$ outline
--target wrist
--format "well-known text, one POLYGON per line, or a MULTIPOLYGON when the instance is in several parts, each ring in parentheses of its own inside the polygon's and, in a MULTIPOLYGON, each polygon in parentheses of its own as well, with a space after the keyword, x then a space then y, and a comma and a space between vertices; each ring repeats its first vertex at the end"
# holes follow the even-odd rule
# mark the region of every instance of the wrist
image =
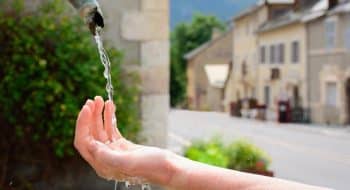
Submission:
POLYGON ((167 164, 170 169, 171 173, 169 180, 166 186, 170 189, 185 189, 187 186, 189 178, 189 173, 190 161, 187 159, 177 155, 175 153, 169 152, 168 151, 167 158, 167 164))

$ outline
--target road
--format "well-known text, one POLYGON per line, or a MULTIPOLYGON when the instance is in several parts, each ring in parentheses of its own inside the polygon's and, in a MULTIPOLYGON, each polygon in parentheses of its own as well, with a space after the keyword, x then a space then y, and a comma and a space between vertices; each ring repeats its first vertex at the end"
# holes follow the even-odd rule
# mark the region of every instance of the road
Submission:
POLYGON ((232 118, 225 114, 221 113, 195 112, 191 111, 171 110, 169 118, 169 140, 168 144, 170 149, 176 152, 181 152, 184 146, 188 146, 192 140, 199 139, 209 139, 217 134, 227 143, 243 138, 247 139, 266 151, 272 157, 272 163, 271 168, 275 173, 276 177, 314 185, 329 187, 339 190, 350 190, 350 128, 333 128, 317 126, 312 126, 292 124, 281 124, 236 118, 232 118))

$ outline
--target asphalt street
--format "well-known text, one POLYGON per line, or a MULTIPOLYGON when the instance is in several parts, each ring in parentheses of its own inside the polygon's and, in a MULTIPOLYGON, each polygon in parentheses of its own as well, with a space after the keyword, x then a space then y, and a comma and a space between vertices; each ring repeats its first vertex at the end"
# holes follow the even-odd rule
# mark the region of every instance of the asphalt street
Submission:
POLYGON ((350 190, 350 128, 340 127, 329 127, 313 125, 281 124, 270 122, 266 122, 237 118, 233 118, 223 113, 198 112, 177 110, 172 110, 169 115, 169 139, 168 144, 170 149, 178 153, 182 152, 184 147, 188 146, 194 139, 209 139, 215 136, 221 136, 225 144, 241 138, 247 139, 264 150, 271 156, 272 160, 271 168, 275 173, 276 177, 314 185, 323 186, 341 190, 350 190))

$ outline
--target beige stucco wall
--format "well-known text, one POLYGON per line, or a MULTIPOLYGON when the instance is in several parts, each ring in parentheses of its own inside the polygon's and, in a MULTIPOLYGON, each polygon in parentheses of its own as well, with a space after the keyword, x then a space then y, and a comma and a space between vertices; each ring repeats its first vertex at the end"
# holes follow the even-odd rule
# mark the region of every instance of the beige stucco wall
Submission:
POLYGON ((268 12, 267 7, 263 6, 254 12, 250 14, 243 17, 238 18, 234 20, 235 24, 234 38, 233 45, 234 52, 233 57, 233 67, 231 72, 231 77, 227 83, 226 87, 225 104, 225 110, 229 112, 229 106, 231 102, 234 102, 241 98, 253 97, 255 92, 257 76, 257 36, 256 32, 259 26, 267 20, 268 16, 268 12), (243 79, 242 74, 242 64, 245 62, 247 66, 248 75, 243 79))
POLYGON ((223 106, 222 102, 223 96, 223 88, 214 87, 212 86, 208 86, 208 88, 207 93, 208 91, 207 97, 207 101, 208 107, 210 110, 211 111, 223 111, 223 106))
POLYGON ((209 47, 203 50, 195 56, 188 60, 187 73, 188 84, 187 85, 187 96, 189 100, 189 108, 194 109, 204 110, 208 110, 220 111, 217 108, 221 106, 222 102, 222 98, 215 98, 219 96, 207 95, 211 93, 212 88, 209 87, 209 82, 205 70, 205 65, 220 64, 230 64, 232 56, 233 50, 232 52, 233 31, 229 30, 228 32, 217 38, 209 42, 209 47))
POLYGON ((258 86, 257 93, 257 97, 260 104, 265 104, 265 97, 264 90, 265 86, 270 86, 270 109, 276 111, 277 106, 277 102, 280 98, 282 94, 287 95, 291 99, 293 96, 293 86, 298 86, 299 90, 301 105, 306 109, 308 105, 306 68, 307 58, 306 53, 307 49, 306 40, 306 29, 304 24, 300 23, 296 23, 287 26, 264 32, 259 34, 258 42, 258 46, 266 46, 266 63, 263 64, 259 63, 258 70, 259 73, 257 82, 258 86), (270 45, 277 45, 282 43, 284 46, 284 64, 277 63, 271 64, 270 61, 270 45), (299 63, 292 63, 292 42, 297 41, 299 42, 299 63), (280 71, 280 79, 271 81, 271 68, 278 68, 280 71))
POLYGON ((308 23, 307 27, 308 31, 308 42, 310 49, 308 56, 309 60, 310 93, 311 114, 313 122, 320 123, 340 124, 345 124, 349 116, 349 112, 347 109, 347 101, 345 87, 346 80, 350 78, 350 49, 345 47, 345 43, 347 40, 344 32, 350 28, 350 14, 341 14, 339 15, 324 17, 308 23), (331 17, 337 20, 336 29, 336 43, 334 48, 330 49, 326 49, 325 20, 331 17), (337 102, 335 107, 325 105, 326 90, 325 87, 328 82, 336 83, 337 87, 337 102))

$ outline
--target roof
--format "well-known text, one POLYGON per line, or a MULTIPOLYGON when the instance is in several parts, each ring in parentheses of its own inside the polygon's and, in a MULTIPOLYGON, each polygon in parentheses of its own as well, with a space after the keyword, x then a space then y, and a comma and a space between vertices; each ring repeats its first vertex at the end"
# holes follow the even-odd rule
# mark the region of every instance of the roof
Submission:
POLYGON ((264 32, 275 29, 292 24, 296 23, 307 22, 314 19, 318 18, 326 13, 326 12, 328 8, 328 0, 318 0, 320 1, 316 2, 309 7, 302 11, 296 12, 293 10, 287 12, 281 16, 275 19, 269 21, 262 25, 258 32, 264 32))
POLYGON ((210 40, 209 41, 205 43, 193 50, 184 55, 184 58, 187 60, 189 60, 193 58, 203 51, 210 47, 213 44, 226 36, 226 35, 231 34, 231 33, 233 29, 234 28, 230 28, 230 29, 218 37, 210 40))
POLYGON ((350 1, 348 0, 347 0, 342 3, 338 5, 333 9, 330 12, 330 14, 347 13, 350 12, 350 1))
POLYGON ((233 20, 240 19, 240 18, 248 15, 255 12, 257 10, 266 4, 290 4, 294 3, 295 0, 259 0, 258 2, 249 8, 241 12, 235 16, 234 15, 233 20))
POLYGON ((195 49, 184 55, 184 58, 187 60, 191 59, 197 55, 201 52, 209 47, 210 43, 212 43, 212 39, 211 41, 209 41, 203 44, 195 49))
POLYGON ((260 27, 258 31, 259 32, 263 32, 275 29, 281 27, 285 26, 299 22, 302 17, 303 14, 301 13, 297 13, 293 11, 290 11, 285 14, 284 15, 272 20, 267 22, 260 27))
POLYGON ((229 65, 227 64, 211 64, 209 65, 205 65, 205 71, 207 75, 209 82, 210 85, 214 87, 220 88, 224 88, 226 79, 229 72, 229 65))
POLYGON ((301 21, 305 23, 306 22, 308 22, 316 19, 321 17, 321 16, 325 15, 326 11, 320 11, 318 12, 312 12, 304 16, 301 20, 301 21))
POLYGON ((344 0, 337 5, 332 10, 328 11, 329 4, 328 0, 320 0, 318 4, 316 4, 313 8, 309 13, 310 14, 305 15, 302 19, 303 22, 309 22, 328 14, 329 15, 337 14, 342 13, 350 12, 350 0, 344 0))

